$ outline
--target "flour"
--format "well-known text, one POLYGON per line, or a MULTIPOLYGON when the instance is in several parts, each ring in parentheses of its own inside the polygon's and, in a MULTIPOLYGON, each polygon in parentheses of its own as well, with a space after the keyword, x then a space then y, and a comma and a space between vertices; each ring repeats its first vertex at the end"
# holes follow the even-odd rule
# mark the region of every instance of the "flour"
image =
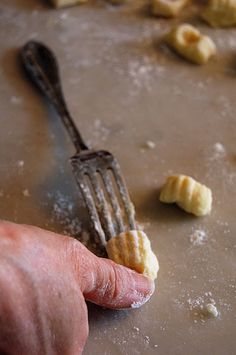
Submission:
POLYGON ((140 301, 134 302, 131 304, 131 308, 136 309, 136 308, 140 308, 143 305, 150 299, 151 295, 152 294, 148 294, 148 295, 144 297, 143 295, 137 293, 140 299, 140 301))
POLYGON ((19 168, 23 168, 24 166, 24 161, 23 160, 19 160, 17 161, 17 165, 19 168))
POLYGON ((226 153, 226 150, 223 144, 219 142, 218 142, 213 145, 213 152, 211 158, 213 160, 217 159, 221 159, 221 158, 225 157, 226 153))
POLYGON ((154 149, 156 146, 156 145, 153 141, 149 140, 147 140, 145 144, 146 148, 150 149, 154 149))
POLYGON ((201 229, 195 229, 197 230, 193 230, 192 234, 190 236, 190 242, 191 242, 193 246, 200 246, 204 245, 207 241, 207 235, 205 231, 201 229))
POLYGON ((194 298, 189 298, 187 301, 188 307, 192 314, 194 323, 198 323, 200 321, 201 323, 205 323, 208 318, 211 317, 216 318, 219 316, 219 312, 217 308, 215 299, 214 299, 211 291, 207 291, 209 292, 206 292, 201 296, 194 298))
POLYGON ((64 20, 68 19, 69 15, 67 12, 64 12, 60 14, 59 17, 60 20, 64 20))
POLYGON ((210 179, 217 174, 218 181, 221 185, 221 189, 226 192, 230 191, 231 194, 232 188, 236 182, 236 176, 235 167, 231 160, 226 148, 221 142, 216 142, 210 147, 208 149, 207 153, 205 157, 206 158, 207 178, 210 179))
POLYGON ((133 85, 137 88, 133 92, 134 95, 137 91, 137 90, 144 89, 151 91, 152 89, 152 83, 154 79, 155 76, 163 76, 164 72, 165 72, 165 68, 161 66, 157 66, 155 61, 151 58, 147 56, 143 56, 142 58, 130 60, 128 63, 128 74, 132 80, 133 85))
POLYGON ((228 97, 222 96, 220 96, 218 101, 220 106, 220 113, 221 117, 229 117, 234 115, 234 108, 231 104, 231 103, 228 97))
MULTIPOLYGON (((67 235, 74 236, 79 236, 77 235, 81 233, 81 223, 78 217, 72 217, 74 208, 74 202, 71 201, 70 198, 64 195, 60 192, 57 192, 55 197, 55 201, 53 205, 53 208, 51 218, 51 222, 56 222, 60 224, 63 228, 63 233, 67 235)), ((84 236, 87 241, 88 236, 84 235, 84 236)), ((49 193, 48 195, 51 199, 52 196, 49 193)))
MULTIPOLYGON (((195 309, 201 309, 204 303, 204 298, 203 296, 199 296, 199 297, 193 299, 191 298, 188 299, 187 302, 189 306, 189 308, 191 311, 195 309)), ((196 312, 194 312, 195 314, 196 316, 196 312)))
POLYGON ((22 103, 23 99, 20 97, 13 96, 10 98, 10 102, 14 105, 20 105, 22 103))
POLYGON ((101 141, 104 142, 107 140, 111 132, 110 128, 103 123, 103 121, 97 118, 94 120, 93 127, 95 127, 91 130, 92 136, 91 141, 89 141, 89 145, 93 146, 99 144, 100 144, 101 141))
POLYGON ((77 215, 77 210, 78 206, 76 206, 72 198, 66 195, 59 191, 54 194, 50 193, 47 194, 48 199, 53 201, 52 209, 50 219, 51 224, 59 224, 61 227, 60 233, 74 237, 80 241, 86 247, 97 255, 104 257, 104 251, 99 251, 97 244, 96 244, 88 231, 82 228, 82 224, 80 219, 77 215))
POLYGON ((151 65, 148 57, 143 57, 143 62, 136 60, 130 61, 129 63, 128 72, 133 81, 133 84, 138 88, 140 88, 144 86, 146 89, 151 90, 150 84, 151 76, 151 75, 153 68, 151 65))
POLYGON ((26 197, 30 197, 30 194, 28 189, 24 189, 22 192, 23 196, 26 197))
POLYGON ((220 142, 215 142, 211 147, 210 146, 207 154, 207 158, 210 163, 215 163, 213 164, 219 163, 223 162, 222 161, 225 157, 227 152, 225 146, 220 142))

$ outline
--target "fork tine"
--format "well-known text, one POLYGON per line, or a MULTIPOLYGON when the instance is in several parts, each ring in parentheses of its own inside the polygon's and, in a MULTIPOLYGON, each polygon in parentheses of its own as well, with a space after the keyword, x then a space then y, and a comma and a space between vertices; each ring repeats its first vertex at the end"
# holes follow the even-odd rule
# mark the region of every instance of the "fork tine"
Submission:
POLYGON ((103 246, 105 247, 107 242, 106 241, 105 233, 104 233, 97 211, 94 201, 93 197, 87 183, 82 176, 77 176, 77 174, 76 173, 76 178, 87 207, 92 223, 93 221, 93 226, 97 233, 103 246))
POLYGON ((112 154, 106 151, 89 151, 75 155, 70 159, 75 177, 79 186, 83 181, 82 188, 83 196, 93 223, 103 245, 105 246, 108 239, 117 235, 126 230, 132 230, 136 229, 134 208, 132 204, 124 181, 120 169, 119 164, 112 154))
POLYGON ((101 174, 101 176, 104 182, 104 185, 109 196, 111 203, 116 219, 117 228, 116 235, 120 234, 120 233, 124 232, 125 229, 123 221, 121 215, 121 211, 120 206, 117 200, 112 183, 111 179, 108 173, 108 171, 103 171, 101 174))
POLYGON ((114 175, 115 180, 117 184, 121 198, 123 202, 125 209, 129 225, 130 230, 135 230, 136 228, 135 217, 135 213, 133 205, 131 202, 128 191, 125 184, 124 180, 123 180, 119 166, 119 164, 114 160, 112 165, 112 169, 111 169, 114 175))
POLYGON ((98 180, 98 176, 94 175, 99 173, 95 171, 88 175, 90 179, 93 188, 98 202, 96 205, 98 212, 99 217, 100 215, 101 224, 103 228, 108 239, 112 238, 115 234, 114 226, 111 218, 111 214, 109 210, 108 204, 104 195, 103 189, 100 185, 98 180))

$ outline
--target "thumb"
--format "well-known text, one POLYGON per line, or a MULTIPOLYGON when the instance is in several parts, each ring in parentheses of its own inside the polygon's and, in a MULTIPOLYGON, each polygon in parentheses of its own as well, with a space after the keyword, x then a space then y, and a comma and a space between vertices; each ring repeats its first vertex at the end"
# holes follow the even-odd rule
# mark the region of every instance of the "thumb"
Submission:
MULTIPOLYGON (((87 251, 87 253, 82 258, 86 258, 83 263, 84 267, 79 267, 81 289, 85 299, 102 306, 113 309, 132 308, 137 308, 141 306, 149 300, 155 289, 154 281, 125 267, 117 264, 110 260, 96 257, 95 255, 87 251)), ((81 259, 81 252, 80 254, 80 259, 81 259)))

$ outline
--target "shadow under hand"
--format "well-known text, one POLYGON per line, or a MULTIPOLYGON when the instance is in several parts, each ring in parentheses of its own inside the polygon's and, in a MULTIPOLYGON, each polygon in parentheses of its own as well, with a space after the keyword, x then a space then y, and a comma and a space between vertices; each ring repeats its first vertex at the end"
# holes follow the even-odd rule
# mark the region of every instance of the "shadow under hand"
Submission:
POLYGON ((119 321, 128 317, 129 315, 129 310, 113 310, 98 306, 97 305, 90 302, 87 302, 89 320, 91 323, 90 328, 93 329, 91 328, 97 329, 99 323, 100 326, 104 327, 108 327, 112 325, 114 326, 116 322, 119 323, 119 321))

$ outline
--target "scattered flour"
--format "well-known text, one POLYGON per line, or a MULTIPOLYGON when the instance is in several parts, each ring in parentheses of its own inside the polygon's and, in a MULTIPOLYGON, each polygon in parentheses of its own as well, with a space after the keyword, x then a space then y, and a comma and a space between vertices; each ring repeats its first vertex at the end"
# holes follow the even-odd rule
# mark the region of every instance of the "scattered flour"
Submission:
POLYGON ((214 144, 213 149, 213 159, 218 159, 224 157, 226 154, 226 150, 223 144, 219 142, 218 142, 214 144))
POLYGON ((153 141, 149 140, 147 140, 145 144, 145 147, 149 149, 153 149, 157 146, 156 145, 153 141))
POLYGON ((146 57, 143 64, 138 61, 134 60, 129 62, 129 67, 128 69, 130 77, 133 79, 133 84, 139 88, 143 86, 143 84, 146 88, 150 89, 150 87, 149 82, 152 70, 152 67, 148 61, 146 57))
MULTIPOLYGON (((129 61, 128 66, 128 74, 132 80, 134 86, 138 89, 144 88, 145 89, 149 91, 151 91, 153 78, 155 75, 160 76, 165 72, 165 68, 160 66, 157 67, 156 62, 153 61, 153 59, 147 56, 145 56, 140 59, 129 61)), ((136 93, 134 90, 134 94, 136 93)))
MULTIPOLYGON (((232 160, 227 159, 227 151, 224 145, 220 142, 216 142, 209 148, 206 157, 206 164, 208 172, 206 176, 210 179, 217 174, 218 181, 221 185, 221 189, 226 192, 231 192, 236 182, 236 176, 235 167, 233 163, 232 165, 232 160)), ((221 195, 225 195, 222 192, 221 195)))
POLYGON ((111 132, 110 128, 105 125, 100 119, 95 119, 93 126, 94 126, 94 129, 92 129, 92 133, 93 137, 92 136, 91 142, 89 142, 90 145, 94 145, 98 144, 102 141, 105 142, 109 136, 109 135, 111 132))
POLYGON ((14 105, 20 105, 22 102, 22 98, 14 96, 13 95, 10 99, 10 102, 14 105))
POLYGON ((28 189, 24 189, 22 192, 23 196, 26 197, 30 197, 30 194, 28 189))
POLYGON ((67 12, 64 12, 59 15, 60 20, 64 20, 68 19, 69 15, 67 12))
POLYGON ((210 303, 214 304, 216 303, 214 299, 211 291, 206 291, 203 295, 195 298, 188 298, 187 302, 189 306, 189 309, 192 310, 198 308, 203 308, 204 303, 210 303))
POLYGON ((19 160, 17 161, 17 165, 19 168, 23 168, 24 166, 24 161, 23 160, 19 160))
POLYGON ((201 323, 205 323, 206 319, 210 317, 212 317, 216 318, 219 316, 219 312, 216 306, 216 303, 212 296, 212 294, 209 290, 209 292, 205 292, 205 294, 196 298, 189 298, 187 301, 189 308, 189 309, 192 313, 194 317, 194 323, 198 323, 199 320, 201 323))
POLYGON ((131 304, 131 308, 136 309, 134 308, 139 308, 143 305, 150 299, 151 295, 152 294, 150 294, 145 297, 143 295, 139 294, 138 295, 140 299, 140 301, 134 302, 131 304))
POLYGON ((226 156, 226 149, 224 145, 220 142, 217 142, 212 145, 209 150, 208 157, 209 162, 215 162, 219 161, 226 156))
POLYGON ((207 235, 205 231, 201 229, 195 229, 190 236, 190 242, 191 242, 193 246, 200 246, 205 244, 207 240, 207 235))
POLYGON ((55 194, 49 193, 47 195, 48 198, 53 201, 53 207, 51 213, 50 222, 53 224, 59 224, 61 227, 60 233, 71 236, 75 237, 84 245, 91 251, 95 253, 96 255, 104 257, 104 250, 100 250, 99 246, 97 244, 86 229, 82 228, 82 223, 80 219, 77 215, 77 210, 78 206, 76 206, 74 201, 68 196, 62 194, 59 190, 55 194))
MULTIPOLYGON (((81 233, 81 223, 78 217, 72 217, 73 214, 74 204, 70 199, 69 197, 62 195, 62 193, 61 192, 57 192, 55 197, 55 201, 54 201, 52 214, 51 218, 51 222, 56 222, 60 224, 63 228, 63 233, 67 235, 76 236, 81 233)), ((88 239, 88 235, 84 235, 86 240, 88 239)), ((51 194, 48 194, 48 197, 52 198, 51 194)))

